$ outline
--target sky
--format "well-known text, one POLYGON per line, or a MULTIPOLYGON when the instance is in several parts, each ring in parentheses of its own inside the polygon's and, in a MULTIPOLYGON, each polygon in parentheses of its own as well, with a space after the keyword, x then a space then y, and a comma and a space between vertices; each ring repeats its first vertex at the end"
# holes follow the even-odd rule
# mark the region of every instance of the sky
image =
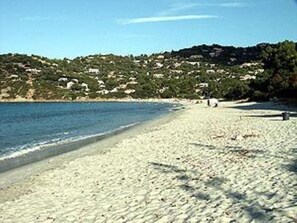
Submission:
POLYGON ((275 43, 287 39, 297 42, 297 0, 0 0, 0 54, 11 53, 35 54, 55 58, 70 58, 95 54, 140 55, 175 50, 202 44, 215 44, 239 46, 249 46, 264 42, 275 43))

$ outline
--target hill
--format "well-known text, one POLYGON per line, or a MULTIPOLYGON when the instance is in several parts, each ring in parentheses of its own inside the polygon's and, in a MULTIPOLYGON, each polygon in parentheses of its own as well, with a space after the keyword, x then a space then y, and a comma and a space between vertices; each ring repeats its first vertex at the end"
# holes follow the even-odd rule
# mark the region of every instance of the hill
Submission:
POLYGON ((265 71, 261 58, 263 50, 275 47, 275 44, 261 44, 251 47, 238 47, 214 45, 202 45, 176 51, 148 55, 132 56, 102 55, 93 55, 71 59, 50 59, 45 57, 34 55, 10 54, 0 55, 0 100, 28 99, 33 100, 64 100, 110 98, 185 98, 194 99, 209 96, 220 97, 232 99, 246 97, 250 90, 250 82, 254 80, 265 71))

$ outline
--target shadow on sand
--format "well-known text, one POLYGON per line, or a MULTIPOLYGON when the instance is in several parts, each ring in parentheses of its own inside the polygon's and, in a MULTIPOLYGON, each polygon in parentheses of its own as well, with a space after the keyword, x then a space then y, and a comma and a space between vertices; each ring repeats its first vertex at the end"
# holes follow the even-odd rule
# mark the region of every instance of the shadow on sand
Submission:
MULTIPOLYGON (((279 118, 279 121, 282 121, 282 115, 281 113, 279 114, 267 114, 263 115, 265 114, 261 115, 246 115, 243 117, 249 117, 264 118, 279 118)), ((294 113, 290 112, 290 117, 297 117, 297 113, 294 113)))
POLYGON ((255 158, 259 155, 265 155, 268 153, 264 150, 258 149, 244 149, 243 147, 239 146, 227 146, 220 148, 221 147, 216 147, 212 145, 210 145, 199 143, 190 143, 188 144, 196 147, 200 147, 198 148, 201 149, 216 150, 220 153, 227 154, 235 154, 235 155, 244 157, 249 158, 255 158))
POLYGON ((289 164, 283 165, 283 167, 287 170, 296 174, 297 174, 297 158, 293 159, 292 159, 289 164))
POLYGON ((256 102, 258 103, 249 104, 245 105, 245 104, 238 103, 237 105, 231 107, 233 108, 243 110, 267 110, 282 111, 297 112, 297 107, 286 105, 281 103, 267 102, 256 102))
MULTIPOLYGON (((228 179, 223 177, 211 177, 207 180, 199 179, 201 174, 198 169, 194 171, 181 168, 175 165, 170 165, 161 163, 151 162, 150 164, 154 169, 159 171, 164 174, 174 174, 176 179, 180 182, 179 188, 189 194, 189 196, 206 203, 213 202, 225 199, 232 199, 233 207, 243 211, 244 213, 248 215, 251 221, 262 222, 274 222, 274 217, 277 212, 286 216, 282 209, 267 207, 261 204, 248 196, 247 194, 241 193, 235 190, 225 189, 224 183, 228 182, 228 179), (219 192, 220 196, 212 197, 207 188, 211 188, 219 192), (199 181, 200 186, 197 187, 188 184, 192 181, 199 181), (191 177, 194 173, 195 177, 191 177)), ((262 154, 270 156, 266 151, 257 149, 248 151, 243 149, 240 147, 227 147, 231 150, 221 152, 228 153, 233 153, 248 157, 249 158, 253 158, 257 156, 257 154, 262 154)), ((289 164, 281 166, 286 169, 286 170, 297 174, 297 159, 295 159, 289 164)), ((260 193, 255 191, 251 191, 255 194, 266 197, 267 199, 271 199, 278 194, 276 193, 272 193, 268 191, 264 193, 260 193)), ((222 148, 218 148, 213 146, 196 143, 192 143, 191 145, 202 147, 212 150, 216 149, 218 150, 222 150, 222 148)), ((295 207, 297 202, 297 198, 291 201, 286 208, 291 207, 295 207)), ((291 150, 293 153, 297 152, 297 148, 291 150)), ((286 217, 296 220, 290 216, 286 217)))

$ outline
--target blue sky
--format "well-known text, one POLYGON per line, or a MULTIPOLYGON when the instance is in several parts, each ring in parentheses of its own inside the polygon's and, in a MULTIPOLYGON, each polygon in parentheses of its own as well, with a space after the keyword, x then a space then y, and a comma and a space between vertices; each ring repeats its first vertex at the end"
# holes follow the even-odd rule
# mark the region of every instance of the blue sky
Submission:
POLYGON ((247 46, 263 42, 278 42, 286 39, 297 41, 297 0, 291 0, 0 0, 0 54, 7 53, 17 53, 36 54, 56 58, 83 56, 93 54, 102 54, 111 53, 125 55, 131 54, 138 55, 143 53, 148 54, 179 49, 195 45, 216 43, 224 45, 247 46))

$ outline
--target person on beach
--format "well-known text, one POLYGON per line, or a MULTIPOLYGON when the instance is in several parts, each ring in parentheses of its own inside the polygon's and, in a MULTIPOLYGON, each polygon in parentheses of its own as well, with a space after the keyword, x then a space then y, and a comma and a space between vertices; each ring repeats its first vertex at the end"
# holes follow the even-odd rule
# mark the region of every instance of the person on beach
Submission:
POLYGON ((209 98, 207 101, 207 105, 210 107, 218 107, 219 102, 218 99, 214 98, 209 98))

